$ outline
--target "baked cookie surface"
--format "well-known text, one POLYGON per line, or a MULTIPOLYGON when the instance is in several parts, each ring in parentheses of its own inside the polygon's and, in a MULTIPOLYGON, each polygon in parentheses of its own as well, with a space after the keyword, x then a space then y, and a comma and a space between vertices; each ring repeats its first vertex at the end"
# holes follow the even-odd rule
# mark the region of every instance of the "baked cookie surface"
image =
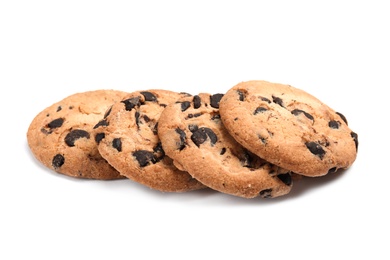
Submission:
POLYGON ((212 189, 225 193, 246 198, 263 197, 276 197, 287 194, 291 190, 292 180, 290 172, 270 164, 256 156, 240 145, 228 134, 221 121, 218 108, 222 94, 211 95, 206 93, 200 93, 199 95, 183 97, 179 102, 168 105, 161 114, 158 126, 158 133, 163 148, 167 155, 173 159, 176 166, 181 169, 187 171, 195 178, 212 189))
POLYGON ((189 94, 155 89, 156 90, 136 91, 131 93, 115 104, 108 110, 105 118, 95 126, 94 137, 101 155, 116 169, 124 176, 134 181, 163 192, 181 192, 205 188, 205 186, 193 178, 187 172, 177 169, 173 164, 172 159, 166 156, 157 133, 157 127, 159 118, 161 113, 168 104, 173 103, 178 99, 189 94))
POLYGON ((78 178, 97 179, 106 180, 124 178, 99 154, 96 143, 91 133, 95 124, 102 119, 106 110, 115 102, 121 99, 127 93, 115 90, 96 90, 73 94, 56 103, 55 103, 41 111, 32 121, 29 126, 27 133, 27 139, 29 147, 35 157, 45 166, 59 173, 78 178))
POLYGON ((336 171, 340 168, 348 168, 356 159, 358 147, 358 135, 349 128, 345 117, 305 91, 286 85, 262 81, 248 81, 240 83, 228 90, 220 102, 220 111, 222 120, 229 133, 242 145, 252 152, 264 159, 276 165, 306 176, 321 176, 336 171))

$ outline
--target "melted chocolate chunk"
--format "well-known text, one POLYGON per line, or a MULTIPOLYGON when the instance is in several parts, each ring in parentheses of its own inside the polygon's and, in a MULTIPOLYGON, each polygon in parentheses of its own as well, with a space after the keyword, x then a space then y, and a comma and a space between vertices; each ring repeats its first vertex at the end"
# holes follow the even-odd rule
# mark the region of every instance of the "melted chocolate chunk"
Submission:
POLYGON ((52 166, 56 169, 60 168, 63 164, 64 164, 65 160, 64 156, 60 154, 58 154, 54 156, 52 160, 52 166))
POLYGON ((244 92, 243 92, 239 90, 237 90, 238 98, 239 96, 239 101, 244 101, 245 97, 245 96, 244 92))
POLYGON ((292 184, 292 179, 290 173, 286 173, 284 174, 280 174, 276 176, 286 185, 289 186, 292 184))
POLYGON ((201 127, 194 131, 192 135, 191 134, 191 139, 198 147, 207 140, 207 136, 210 140, 211 146, 212 146, 216 143, 218 138, 217 137, 215 133, 209 128, 203 127, 201 127))
POLYGON ((335 120, 331 120, 330 122, 329 120, 328 126, 333 129, 337 129, 339 128, 341 124, 340 122, 335 120))
POLYGON ((259 113, 262 113, 268 110, 268 109, 263 107, 259 107, 257 108, 256 108, 253 114, 255 115, 259 113))
POLYGON ((64 119, 63 118, 59 118, 57 119, 56 119, 50 122, 47 126, 48 127, 51 129, 58 128, 62 126, 64 121, 64 119))
POLYGON ((85 130, 75 129, 68 133, 65 138, 65 143, 70 147, 76 146, 75 145, 75 141, 81 138, 85 138, 89 139, 90 138, 90 134, 86 131, 85 130))
POLYGON ((346 117, 342 114, 338 112, 335 113, 338 114, 344 122, 348 125, 348 123, 346 117))
POLYGON ((219 108, 219 103, 224 94, 217 93, 219 94, 215 94, 211 96, 210 97, 210 103, 211 107, 215 108, 219 108))
POLYGON ((358 151, 358 134, 354 132, 351 132, 351 136, 353 139, 355 143, 356 151, 358 151))
POLYGON ((193 100, 194 108, 197 109, 201 106, 201 100, 200 96, 196 95, 193 97, 193 100))
POLYGON ((153 153, 149 151, 145 150, 139 150, 134 152, 133 151, 133 155, 138 162, 141 167, 144 167, 150 164, 150 163, 154 163, 153 164, 157 162, 155 157, 153 153))
POLYGON ((221 155, 225 154, 226 150, 225 146, 224 148, 221 149, 220 155, 221 155))
POLYGON ((105 133, 97 133, 95 136, 95 141, 98 145, 105 136, 105 133))
POLYGON ((144 96, 145 100, 146 101, 156 102, 158 101, 156 96, 152 93, 151 92, 143 91, 144 92, 139 92, 144 96))
POLYGON ((181 129, 180 128, 176 128, 175 131, 178 135, 179 134, 180 141, 181 142, 177 143, 178 148, 180 151, 184 149, 186 144, 186 136, 185 132, 181 129))
POLYGON ((259 195, 263 198, 271 198, 272 196, 272 189, 266 189, 261 191, 260 191, 259 195))
POLYGON ((95 129, 101 126, 108 126, 109 124, 107 120, 105 119, 100 120, 93 128, 94 129, 95 129))
POLYGON ((119 152, 123 151, 122 150, 122 143, 120 138, 115 138, 114 140, 113 138, 112 144, 113 148, 114 148, 119 152))
POLYGON ((281 106, 282 107, 284 107, 283 102, 284 101, 280 98, 275 96, 272 96, 273 101, 272 99, 272 101, 277 104, 281 106))
POLYGON ((308 119, 313 120, 314 120, 313 116, 310 114, 302 110, 299 109, 295 109, 291 111, 292 114, 296 116, 298 116, 298 115, 303 113, 308 119))
POLYGON ((125 104, 125 108, 127 111, 131 111, 134 107, 139 106, 141 105, 140 98, 138 95, 137 97, 131 98, 130 98, 122 101, 120 102, 125 104))
POLYGON ((328 174, 331 173, 333 173, 337 171, 337 167, 334 167, 328 170, 328 174))
POLYGON ((312 154, 316 155, 317 156, 321 159, 323 159, 323 158, 326 153, 324 149, 323 149, 321 145, 315 142, 308 142, 307 141, 306 146, 312 154))
POLYGON ((181 102, 181 111, 183 112, 189 108, 191 104, 189 101, 183 101, 185 102, 181 102))

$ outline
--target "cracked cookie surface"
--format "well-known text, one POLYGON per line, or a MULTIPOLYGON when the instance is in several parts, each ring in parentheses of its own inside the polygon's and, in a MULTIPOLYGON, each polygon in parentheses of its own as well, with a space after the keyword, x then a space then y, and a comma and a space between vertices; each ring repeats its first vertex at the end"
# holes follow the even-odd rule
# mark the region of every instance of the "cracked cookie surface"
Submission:
POLYGON ((358 135, 349 128, 345 116, 329 107, 315 97, 304 91, 288 85, 273 83, 265 81, 249 81, 240 83, 228 90, 220 102, 220 111, 222 120, 229 133, 241 144, 255 154, 274 164, 305 176, 321 176, 339 169, 350 167, 356 158, 358 149, 358 135))
POLYGON ((99 120, 103 118, 105 112, 113 103, 122 99, 128 93, 115 90, 96 90, 73 94, 54 104, 41 111, 32 121, 27 132, 27 139, 29 147, 35 157, 45 166, 59 173, 78 178, 99 179, 103 180, 124 178, 99 154, 95 141, 92 136, 93 127, 99 120))
POLYGON ((292 185, 292 177, 289 171, 268 163, 250 152, 239 144, 228 134, 221 121, 218 107, 223 94, 213 94, 201 93, 197 95, 184 97, 177 102, 169 105, 164 109, 160 117, 158 127, 158 134, 165 152, 174 160, 174 164, 179 168, 188 172, 195 178, 210 188, 224 193, 247 198, 261 197, 268 198, 281 196, 290 192, 292 185))
POLYGON ((98 146, 99 152, 108 162, 124 176, 134 181, 163 192, 181 192, 205 188, 205 186, 193 178, 187 172, 177 169, 174 165, 171 158, 166 156, 157 133, 157 127, 159 119, 161 113, 168 104, 173 103, 178 99, 189 94, 183 93, 179 93, 166 90, 152 89, 152 90, 132 92, 121 100, 113 105, 107 112, 104 118, 96 124, 94 132, 94 138, 98 146))

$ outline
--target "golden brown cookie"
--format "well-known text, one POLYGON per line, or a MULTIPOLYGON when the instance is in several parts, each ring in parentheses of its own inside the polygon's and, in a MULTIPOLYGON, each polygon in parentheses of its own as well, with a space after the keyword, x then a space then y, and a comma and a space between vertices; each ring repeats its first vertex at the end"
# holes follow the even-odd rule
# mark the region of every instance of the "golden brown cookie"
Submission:
POLYGON ((205 188, 205 186, 193 178, 187 172, 177 169, 170 158, 166 156, 157 133, 157 125, 161 113, 167 105, 188 94, 156 89, 157 90, 139 91, 132 92, 119 102, 115 103, 108 111, 104 119, 95 126, 95 139, 98 144, 99 151, 106 160, 124 176, 132 180, 157 190, 168 192, 181 192, 205 188))
POLYGON ((224 193, 247 198, 253 198, 259 196, 267 198, 285 195, 291 190, 292 183, 291 173, 287 170, 280 168, 265 161, 250 152, 234 140, 226 130, 221 121, 218 107, 222 94, 211 95, 206 93, 202 93, 198 95, 184 97, 179 102, 168 105, 161 114, 158 125, 158 133, 163 148, 167 155, 171 157, 177 167, 188 172, 195 178, 210 188, 224 193))
POLYGON ((222 120, 227 130, 239 143, 258 156, 276 165, 306 176, 319 176, 335 171, 340 168, 348 168, 356 159, 358 147, 358 135, 349 128, 345 117, 328 106, 315 97, 304 91, 291 86, 263 81, 250 81, 240 83, 228 90, 220 102, 220 111, 222 120))
POLYGON ((53 104, 42 111, 32 120, 27 132, 27 138, 28 144, 34 156, 45 166, 59 173, 78 178, 99 179, 103 180, 123 178, 106 160, 102 158, 98 151, 96 143, 91 133, 94 125, 103 118, 105 111, 115 102, 122 99, 126 92, 111 90, 97 90, 73 94, 58 102, 53 104))

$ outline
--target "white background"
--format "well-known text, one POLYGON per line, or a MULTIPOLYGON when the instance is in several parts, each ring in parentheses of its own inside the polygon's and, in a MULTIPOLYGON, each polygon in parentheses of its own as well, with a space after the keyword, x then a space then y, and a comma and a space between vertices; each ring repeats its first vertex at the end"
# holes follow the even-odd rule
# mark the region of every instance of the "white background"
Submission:
POLYGON ((388 189, 390 182, 389 162, 388 94, 390 83, 390 42, 389 38, 390 10, 385 1, 244 1, 20 1, 0 1, 1 168, 0 191, 0 259, 225 259, 357 259, 389 259, 390 222, 388 189), (129 91, 152 88, 161 88, 176 91, 222 93, 239 82, 253 79, 260 79, 292 85, 311 93, 348 118, 350 128, 359 134, 359 151, 357 159, 351 168, 342 173, 296 182, 289 196, 273 199, 244 199, 206 190, 179 194, 154 191, 128 180, 110 181, 79 180, 57 174, 40 165, 31 154, 26 141, 27 128, 35 115, 48 106, 73 93, 105 88, 129 91))

